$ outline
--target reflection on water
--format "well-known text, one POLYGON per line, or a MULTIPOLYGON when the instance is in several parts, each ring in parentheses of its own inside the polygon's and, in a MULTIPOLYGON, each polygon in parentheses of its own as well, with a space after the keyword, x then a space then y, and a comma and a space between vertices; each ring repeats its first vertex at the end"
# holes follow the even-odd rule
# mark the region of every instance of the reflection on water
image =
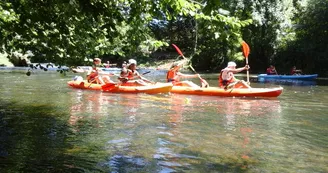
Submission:
POLYGON ((293 79, 295 80, 291 79, 276 79, 272 78, 274 79, 266 78, 260 78, 259 77, 258 82, 263 83, 271 83, 279 85, 291 85, 308 86, 312 86, 317 84, 316 80, 301 80, 293 79))
MULTIPOLYGON (((0 168, 0 172, 166 172, 321 172, 328 172, 328 161, 327 110, 328 88, 323 86, 284 86, 284 92, 279 98, 269 99, 234 98, 169 94, 150 95, 144 94, 115 94, 81 90, 68 88, 65 83, 71 76, 64 78, 53 75, 49 81, 49 76, 36 74, 27 79, 20 76, 13 77, 15 85, 0 83, 0 168)), ((0 80, 7 80, 7 75, 0 75, 0 80)), ((265 87, 269 84, 255 83, 259 87, 265 87)), ((214 84, 218 81, 208 81, 214 84)))

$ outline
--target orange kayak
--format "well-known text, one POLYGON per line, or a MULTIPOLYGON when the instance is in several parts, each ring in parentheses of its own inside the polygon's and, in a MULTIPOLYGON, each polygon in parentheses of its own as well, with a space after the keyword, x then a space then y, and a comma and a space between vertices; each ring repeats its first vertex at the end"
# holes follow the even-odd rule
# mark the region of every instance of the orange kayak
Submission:
POLYGON ((165 93, 170 92, 173 86, 171 83, 163 83, 151 85, 143 86, 124 86, 117 84, 118 85, 112 84, 107 84, 103 85, 92 83, 91 84, 84 80, 82 81, 70 81, 69 80, 68 85, 74 88, 82 89, 95 90, 100 90, 104 92, 119 93, 143 93, 152 94, 165 93))
POLYGON ((282 87, 272 88, 239 88, 225 89, 217 87, 200 88, 196 87, 178 86, 173 86, 172 90, 169 92, 174 93, 180 94, 199 95, 213 96, 232 97, 277 97, 282 93, 283 89, 282 87))

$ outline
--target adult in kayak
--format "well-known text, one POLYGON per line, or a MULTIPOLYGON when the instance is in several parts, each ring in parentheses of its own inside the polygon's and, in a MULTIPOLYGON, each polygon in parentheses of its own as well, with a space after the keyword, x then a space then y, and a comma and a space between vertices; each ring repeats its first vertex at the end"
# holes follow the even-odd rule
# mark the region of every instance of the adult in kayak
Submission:
POLYGON ((127 62, 129 63, 125 66, 122 66, 122 71, 121 69, 120 77, 118 78, 122 83, 123 85, 127 86, 131 85, 133 86, 137 84, 138 85, 145 86, 153 83, 153 82, 140 75, 138 71, 136 70, 137 66, 137 61, 133 59, 131 59, 127 62), (137 78, 139 79, 136 79, 137 78))
POLYGON ((277 70, 276 72, 275 66, 271 65, 270 65, 269 69, 268 67, 266 71, 267 75, 277 75, 277 70))
POLYGON ((251 88, 245 81, 236 79, 234 76, 234 73, 238 73, 244 70, 248 70, 250 67, 247 65, 243 67, 239 68, 236 68, 236 63, 234 62, 229 62, 227 66, 227 67, 222 70, 221 71, 219 77, 219 85, 220 87, 225 89, 232 88, 251 88))
POLYGON ((179 63, 173 63, 170 69, 168 70, 167 75, 167 82, 171 82, 176 86, 183 86, 196 87, 200 87, 194 83, 190 81, 180 81, 180 78, 195 78, 200 77, 199 74, 190 75, 179 72, 179 70, 182 66, 187 60, 183 60, 179 63))
POLYGON ((110 76, 100 76, 100 74, 102 70, 97 67, 101 65, 101 59, 97 58, 94 58, 92 67, 91 68, 87 73, 87 81, 90 83, 104 84, 109 83, 116 83, 112 81, 109 77, 110 76))

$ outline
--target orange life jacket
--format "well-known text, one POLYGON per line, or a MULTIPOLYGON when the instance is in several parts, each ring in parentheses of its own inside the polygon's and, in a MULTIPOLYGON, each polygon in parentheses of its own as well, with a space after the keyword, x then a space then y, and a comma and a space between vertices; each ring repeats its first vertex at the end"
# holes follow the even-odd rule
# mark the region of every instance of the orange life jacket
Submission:
POLYGON ((171 82, 176 81, 175 78, 176 74, 176 70, 173 68, 171 69, 167 72, 167 76, 166 79, 167 77, 167 82, 171 82))

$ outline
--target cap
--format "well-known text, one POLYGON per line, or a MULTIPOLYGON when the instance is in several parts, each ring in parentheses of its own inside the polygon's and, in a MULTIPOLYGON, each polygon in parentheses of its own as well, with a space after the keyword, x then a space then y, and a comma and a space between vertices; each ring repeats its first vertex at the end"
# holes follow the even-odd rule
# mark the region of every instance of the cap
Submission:
POLYGON ((101 61, 101 59, 99 58, 94 58, 93 62, 94 61, 101 61))
POLYGON ((231 61, 230 63, 229 61, 227 67, 236 67, 237 66, 236 63, 231 61))

